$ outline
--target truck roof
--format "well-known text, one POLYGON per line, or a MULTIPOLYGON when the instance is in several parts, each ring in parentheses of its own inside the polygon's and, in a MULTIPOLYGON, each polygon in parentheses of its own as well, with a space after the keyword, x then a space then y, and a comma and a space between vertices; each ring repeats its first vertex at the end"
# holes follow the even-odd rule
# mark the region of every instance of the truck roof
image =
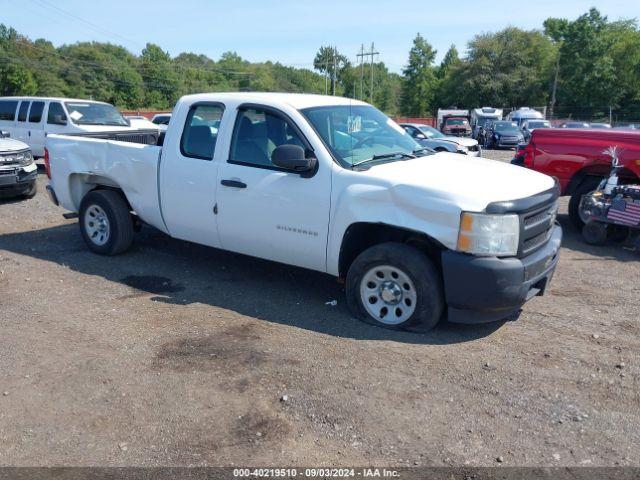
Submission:
POLYGON ((0 100, 18 100, 41 101, 49 101, 72 102, 84 102, 102 104, 107 104, 107 102, 98 101, 94 100, 73 98, 59 97, 33 96, 5 96, 0 98, 0 100))
POLYGON ((344 105, 368 105, 367 103, 357 100, 343 97, 313 94, 287 93, 259 92, 223 92, 219 93, 206 93, 183 96, 181 101, 199 102, 200 101, 222 101, 249 102, 282 103, 287 104, 296 109, 302 109, 310 107, 344 105))

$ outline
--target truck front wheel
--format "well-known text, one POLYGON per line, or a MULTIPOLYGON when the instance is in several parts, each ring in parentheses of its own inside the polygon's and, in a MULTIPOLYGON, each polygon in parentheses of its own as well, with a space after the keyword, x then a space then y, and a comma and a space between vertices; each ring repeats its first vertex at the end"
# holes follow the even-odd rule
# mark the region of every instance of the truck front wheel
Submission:
POLYGON ((347 303, 352 313, 361 320, 374 325, 394 329, 403 329, 418 328, 422 330, 428 330, 434 327, 441 318, 444 306, 441 277, 433 264, 426 255, 416 248, 408 245, 397 243, 384 243, 369 248, 358 256, 349 269, 346 281, 346 291, 347 303))
POLYGON ((95 190, 87 194, 82 200, 79 215, 79 222, 81 233, 89 249, 96 253, 103 255, 115 255, 128 249, 133 241, 133 224, 129 208, 122 195, 115 191, 109 190, 95 190))

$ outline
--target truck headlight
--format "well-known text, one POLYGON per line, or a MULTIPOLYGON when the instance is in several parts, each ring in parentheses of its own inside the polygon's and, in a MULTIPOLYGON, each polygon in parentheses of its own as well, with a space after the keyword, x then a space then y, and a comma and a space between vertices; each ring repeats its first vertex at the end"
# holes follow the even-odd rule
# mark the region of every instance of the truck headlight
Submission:
POLYGON ((512 256, 517 254, 520 228, 518 216, 513 214, 496 215, 477 213, 463 212, 461 216, 457 247, 459 251, 476 255, 497 256, 512 256))
POLYGON ((29 151, 24 151, 26 152, 21 152, 14 155, 15 160, 22 166, 27 166, 31 164, 34 160, 31 152, 29 151))

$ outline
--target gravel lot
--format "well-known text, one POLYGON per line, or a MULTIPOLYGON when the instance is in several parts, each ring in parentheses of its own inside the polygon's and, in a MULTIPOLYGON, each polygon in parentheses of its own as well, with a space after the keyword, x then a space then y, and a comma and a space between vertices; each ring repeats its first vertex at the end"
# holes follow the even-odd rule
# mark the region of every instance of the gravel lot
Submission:
MULTIPOLYGON (((561 259, 548 295, 529 302, 517 322, 481 326, 459 326, 444 323, 428 334, 397 333, 365 325, 348 316, 341 286, 329 276, 176 241, 148 227, 142 230, 129 254, 107 259, 87 252, 74 221, 62 219, 62 210, 51 205, 44 194, 45 177, 40 176, 40 193, 33 200, 0 202, 0 465, 383 465, 388 466, 439 465, 640 465, 640 397, 638 388, 640 337, 640 259, 629 246, 588 247, 568 224, 565 200, 560 219, 566 230, 561 259)), ((513 152, 486 152, 494 158, 510 159, 513 152)))

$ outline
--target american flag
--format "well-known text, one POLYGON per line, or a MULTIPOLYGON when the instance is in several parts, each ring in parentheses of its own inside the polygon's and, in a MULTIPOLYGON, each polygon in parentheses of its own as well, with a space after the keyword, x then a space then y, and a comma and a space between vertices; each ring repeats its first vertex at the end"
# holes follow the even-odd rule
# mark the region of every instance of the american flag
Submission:
POLYGON ((612 203, 607 214, 607 218, 623 224, 634 226, 640 224, 640 203, 633 203, 627 202, 623 199, 615 199, 612 203))

